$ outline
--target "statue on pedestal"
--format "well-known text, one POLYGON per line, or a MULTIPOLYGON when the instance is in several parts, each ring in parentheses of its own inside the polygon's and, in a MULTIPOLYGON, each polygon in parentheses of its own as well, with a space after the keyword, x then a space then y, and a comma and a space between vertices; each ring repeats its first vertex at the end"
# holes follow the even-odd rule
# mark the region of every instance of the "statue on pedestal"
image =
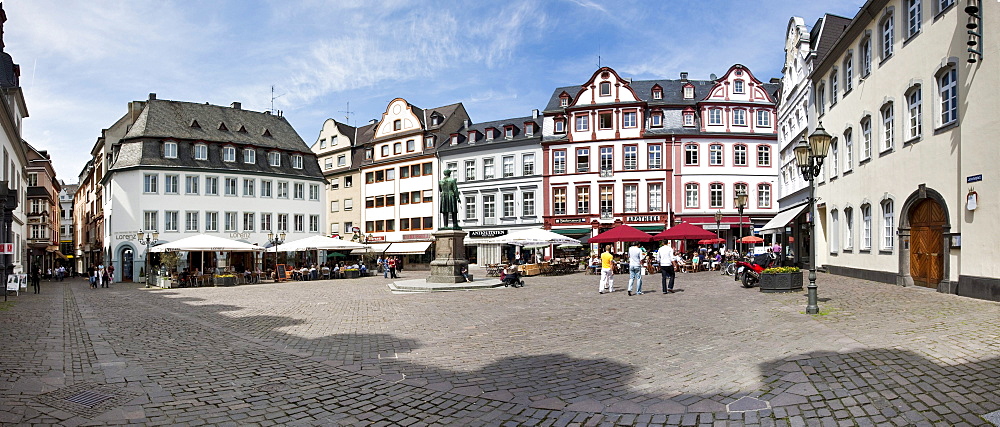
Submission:
POLYGON ((458 191, 457 180, 451 177, 451 170, 447 169, 443 171, 445 177, 439 182, 440 200, 440 211, 443 215, 443 221, 439 229, 461 230, 457 220, 459 195, 458 191), (452 222, 452 226, 448 227, 448 220, 450 214, 452 222))

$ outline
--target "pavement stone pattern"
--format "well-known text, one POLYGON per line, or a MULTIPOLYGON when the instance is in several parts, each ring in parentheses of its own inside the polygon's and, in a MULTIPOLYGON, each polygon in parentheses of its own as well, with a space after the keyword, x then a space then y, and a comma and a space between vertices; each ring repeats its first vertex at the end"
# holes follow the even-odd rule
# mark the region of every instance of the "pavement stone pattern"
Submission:
MULTIPOLYGON (((110 289, 90 289, 83 279, 42 283, 42 294, 11 296, 12 303, 0 308, 0 424, 107 425, 543 425, 828 426, 991 425, 985 415, 1000 410, 1000 304, 825 274, 818 275, 821 315, 805 315, 805 292, 766 295, 714 272, 679 274, 676 294, 659 293, 659 276, 645 276, 645 295, 628 296, 623 290, 601 296, 595 290, 598 276, 583 274, 525 278, 525 288, 393 295, 382 277, 211 288, 145 289, 135 284, 113 284, 110 289), (116 397, 89 410, 56 399, 81 390, 104 390, 116 397)), ((420 278, 427 272, 405 271, 403 279, 420 278)))

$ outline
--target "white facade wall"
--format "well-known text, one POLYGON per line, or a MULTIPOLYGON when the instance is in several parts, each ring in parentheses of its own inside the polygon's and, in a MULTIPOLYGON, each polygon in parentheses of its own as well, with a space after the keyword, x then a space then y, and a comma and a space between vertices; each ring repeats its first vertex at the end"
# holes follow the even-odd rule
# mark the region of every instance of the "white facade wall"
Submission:
MULTIPOLYGON (((995 222, 995 189, 997 150, 985 142, 996 126, 996 94, 995 54, 975 64, 966 63, 966 15, 961 1, 942 11, 935 10, 936 4, 924 2, 920 33, 907 35, 906 6, 902 1, 877 2, 874 16, 852 26, 832 53, 832 60, 818 65, 812 78, 814 86, 827 85, 834 66, 841 64, 850 48, 856 56, 867 39, 873 46, 871 73, 867 75, 858 64, 853 90, 832 99, 827 88, 826 102, 811 112, 839 142, 839 154, 830 153, 817 183, 819 225, 816 234, 817 264, 843 268, 855 272, 872 272, 895 278, 898 284, 911 285, 909 232, 903 225, 909 219, 908 201, 938 196, 947 217, 945 239, 940 248, 944 256, 943 291, 965 275, 996 280, 1000 272, 994 261, 1000 253, 995 242, 1000 230, 995 222), (956 121, 942 122, 941 77, 956 70, 958 92, 956 121), (921 96, 920 132, 912 134, 908 98, 915 91, 921 96), (892 55, 883 58, 880 25, 888 19, 894 19, 892 55), (965 209, 968 187, 974 186, 985 203, 973 214, 965 209), (868 119, 871 124, 871 153, 866 155, 862 125, 868 119), (849 163, 842 144, 848 131, 852 134, 854 152, 849 163), (861 212, 866 206, 871 209, 870 244, 866 244, 865 222, 861 212), (983 173, 983 183, 966 185, 966 176, 983 173), (953 234, 962 236, 961 248, 950 243, 953 234), (854 213, 848 223, 843 212, 849 209, 854 213), (890 106, 893 114, 889 121, 883 119, 890 106)), ((985 12, 996 20, 998 8, 985 2, 985 12)), ((996 31, 985 36, 986 40, 996 39, 996 31)))
POLYGON ((428 156, 398 162, 377 164, 362 169, 362 178, 365 183, 361 189, 362 204, 357 208, 362 209, 363 230, 369 237, 369 242, 400 242, 406 240, 415 240, 432 241, 430 233, 437 229, 439 223, 437 185, 439 172, 436 159, 428 156), (369 200, 388 196, 394 197, 393 206, 369 207, 369 200), (368 184, 368 173, 375 174, 380 171, 387 175, 391 173, 394 178, 368 184), (392 221, 394 231, 377 231, 377 221, 392 221), (403 204, 402 193, 406 193, 412 198, 409 203, 403 204), (407 230, 403 230, 403 218, 411 220, 407 230), (431 227, 424 227, 423 218, 431 218, 431 227), (420 203, 413 203, 412 197, 415 193, 420 195, 420 203), (414 166, 421 171, 420 176, 411 176, 414 166), (420 227, 414 227, 413 218, 421 218, 420 227), (424 174, 426 165, 430 165, 430 174, 424 174), (410 176, 402 179, 404 167, 410 176), (424 202, 424 197, 429 197, 430 201, 424 202))
MULTIPOLYGON (((155 230, 159 232, 159 243, 167 243, 202 233, 265 246, 268 232, 287 232, 287 242, 323 233, 325 220, 323 207, 321 182, 278 176, 239 175, 216 171, 199 171, 128 170, 116 171, 105 187, 107 194, 105 205, 106 250, 110 249, 114 262, 119 262, 123 250, 130 247, 134 252, 134 265, 133 280, 138 280, 139 267, 145 264, 145 248, 138 243, 136 233, 141 230, 145 232, 153 231, 144 222, 146 212, 156 212, 155 230), (238 179, 238 195, 225 195, 224 182, 225 177, 238 179), (167 193, 165 189, 167 175, 179 176, 178 193, 167 193), (156 193, 143 191, 145 175, 156 175, 157 189, 156 193), (186 194, 185 177, 197 178, 199 182, 198 194, 186 194), (218 195, 207 194, 206 176, 219 178, 218 195), (244 180, 253 180, 255 189, 254 196, 243 195, 244 180), (272 181, 272 197, 262 197, 260 192, 264 181, 272 181), (278 197, 277 182, 287 183, 290 187, 288 197, 278 197), (167 215, 176 211, 177 219, 176 229, 167 229, 167 215), (237 221, 234 228, 226 229, 226 213, 235 213, 237 221), (212 230, 207 222, 206 213, 216 213, 218 217, 217 226, 212 230), (188 229, 187 213, 196 214, 198 221, 196 228, 188 229), (293 193, 295 184, 304 185, 304 198, 296 199, 293 193), (271 214, 271 230, 263 229, 261 222, 264 214, 271 214), (279 228, 279 215, 287 215, 288 224, 286 229, 279 228), (310 199, 309 186, 316 186, 319 197, 310 199), (247 225, 244 214, 253 214, 253 223, 247 225), (296 229, 296 217, 302 217, 302 230, 296 229), (310 229, 310 218, 314 218, 316 228, 310 229)), ((121 280, 121 267, 116 269, 116 280, 121 280)))

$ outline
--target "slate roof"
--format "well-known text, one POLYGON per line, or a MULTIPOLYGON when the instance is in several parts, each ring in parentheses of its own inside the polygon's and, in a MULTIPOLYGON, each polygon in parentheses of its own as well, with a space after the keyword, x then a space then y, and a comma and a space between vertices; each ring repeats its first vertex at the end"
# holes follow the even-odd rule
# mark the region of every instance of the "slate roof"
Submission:
POLYGON ((132 125, 123 139, 146 137, 187 139, 211 142, 230 142, 304 153, 309 153, 309 148, 284 117, 265 113, 208 104, 153 99, 148 101, 140 114, 132 125), (228 130, 220 130, 220 124, 224 124, 228 130), (199 123, 197 127, 191 125, 195 121, 199 123), (271 136, 265 136, 265 129, 271 136), (242 133, 241 127, 247 131, 242 133))
MULTIPOLYGON (((640 100, 645 102, 651 107, 669 105, 695 105, 706 97, 709 91, 715 83, 713 80, 694 80, 690 79, 684 80, 678 79, 674 80, 664 79, 660 80, 634 80, 628 85, 633 89, 640 100), (694 99, 684 99, 682 88, 689 83, 694 86, 695 94, 694 99), (652 87, 658 83, 663 90, 662 99, 656 100, 652 98, 652 87)), ((564 91, 572 97, 576 96, 583 86, 577 85, 556 88, 544 110, 546 112, 554 112, 563 110, 565 108, 560 106, 560 100, 559 96, 564 91)))
POLYGON ((478 147, 485 145, 492 146, 496 144, 530 141, 540 142, 542 134, 541 127, 541 117, 537 118, 533 118, 529 115, 524 117, 512 118, 472 124, 469 127, 456 130, 459 135, 459 143, 455 145, 451 145, 450 135, 442 135, 439 139, 439 152, 443 152, 460 149, 472 146, 478 147), (531 122, 535 123, 535 130, 533 136, 528 137, 524 135, 524 123, 531 122), (508 139, 504 137, 504 127, 507 125, 514 125, 514 133, 512 138, 508 139), (473 130, 477 131, 479 135, 477 141, 473 144, 468 144, 468 133, 473 130), (496 129, 496 133, 492 141, 487 141, 485 137, 485 130, 492 127, 496 129))
POLYGON ((831 14, 826 14, 821 18, 819 18, 813 27, 810 32, 811 49, 816 53, 815 63, 818 64, 822 63, 851 22, 851 19, 831 14))
POLYGON ((250 173, 288 175, 309 178, 322 178, 322 173, 315 155, 291 126, 283 117, 252 111, 220 106, 176 101, 152 99, 146 102, 137 118, 120 140, 107 142, 114 146, 115 156, 110 171, 141 167, 192 169, 210 169, 250 173), (177 158, 163 158, 163 139, 171 139, 177 142, 177 158), (208 156, 207 160, 195 160, 194 146, 201 141, 207 144, 208 156), (237 149, 235 162, 222 162, 222 148, 231 145, 237 149), (269 166, 268 152, 279 152, 281 157, 281 166, 269 166), (303 157, 302 169, 291 168, 291 157, 294 153, 303 157), (255 149, 255 163, 245 163, 243 149, 255 149), (227 130, 219 130, 220 123, 224 123, 227 130), (191 125, 195 121, 199 123, 197 127, 191 125), (264 134, 265 129, 270 136, 264 134))

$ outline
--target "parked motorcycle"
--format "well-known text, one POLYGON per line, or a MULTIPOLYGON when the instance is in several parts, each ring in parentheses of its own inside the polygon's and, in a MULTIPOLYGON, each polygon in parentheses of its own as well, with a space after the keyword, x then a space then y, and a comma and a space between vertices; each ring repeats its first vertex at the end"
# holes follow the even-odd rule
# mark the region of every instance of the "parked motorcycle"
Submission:
POLYGON ((746 288, 751 288, 755 286, 760 282, 761 274, 764 270, 773 266, 776 262, 776 257, 769 253, 755 256, 752 262, 738 261, 736 263, 737 272, 734 280, 742 282, 742 286, 746 288))

